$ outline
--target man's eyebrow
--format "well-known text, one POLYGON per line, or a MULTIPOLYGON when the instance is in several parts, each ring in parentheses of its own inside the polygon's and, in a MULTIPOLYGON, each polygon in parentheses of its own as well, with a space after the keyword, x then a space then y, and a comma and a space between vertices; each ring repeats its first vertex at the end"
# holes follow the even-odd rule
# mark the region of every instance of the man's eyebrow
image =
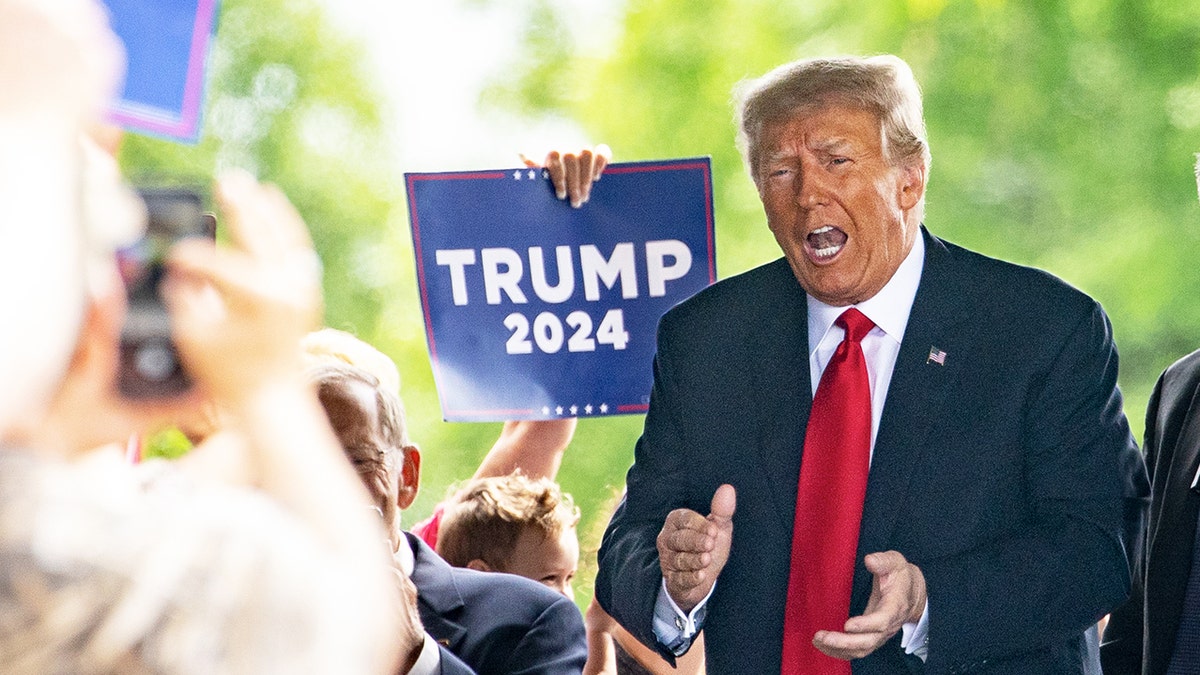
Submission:
POLYGON ((765 155, 764 156, 762 161, 766 163, 772 163, 792 159, 796 156, 795 152, 788 150, 781 150, 765 155))
POLYGON ((849 139, 842 137, 830 137, 832 138, 818 139, 812 143, 811 148, 815 151, 829 153, 844 153, 853 149, 854 145, 849 139))

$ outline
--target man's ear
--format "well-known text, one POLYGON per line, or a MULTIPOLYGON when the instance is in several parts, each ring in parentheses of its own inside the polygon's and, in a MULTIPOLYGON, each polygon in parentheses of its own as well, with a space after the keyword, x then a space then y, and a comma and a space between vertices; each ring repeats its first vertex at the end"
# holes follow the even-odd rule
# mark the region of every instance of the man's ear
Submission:
POLYGON ((491 572, 494 570, 486 562, 481 559, 476 558, 467 563, 466 567, 473 570, 484 572, 491 572))
POLYGON ((926 184, 927 168, 921 163, 916 163, 901 168, 902 174, 898 190, 898 198, 899 204, 903 210, 907 211, 916 207, 924 197, 926 184))
POLYGON ((402 511, 411 506, 418 493, 421 457, 420 452, 416 446, 409 445, 401 448, 401 454, 403 458, 400 473, 400 480, 397 486, 397 506, 402 511))

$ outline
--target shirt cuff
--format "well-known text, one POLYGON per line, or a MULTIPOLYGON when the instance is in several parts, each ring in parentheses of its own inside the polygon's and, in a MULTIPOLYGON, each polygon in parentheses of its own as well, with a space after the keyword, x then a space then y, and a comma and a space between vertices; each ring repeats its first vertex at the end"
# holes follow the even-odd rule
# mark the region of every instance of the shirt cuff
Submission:
POLYGON ((706 612, 707 602, 715 589, 715 583, 706 596, 688 614, 682 611, 667 592, 665 579, 663 579, 655 604, 653 627, 656 638, 676 656, 684 654, 690 647, 694 637, 702 627, 706 612))
POLYGON ((902 629, 901 647, 905 650, 905 654, 914 654, 924 662, 927 658, 928 652, 928 633, 929 611, 928 600, 926 603, 923 612, 918 622, 903 624, 902 629))
POLYGON ((438 675, 440 672, 440 651, 436 642, 428 633, 425 633, 423 645, 418 659, 412 668, 408 671, 408 675, 438 675))

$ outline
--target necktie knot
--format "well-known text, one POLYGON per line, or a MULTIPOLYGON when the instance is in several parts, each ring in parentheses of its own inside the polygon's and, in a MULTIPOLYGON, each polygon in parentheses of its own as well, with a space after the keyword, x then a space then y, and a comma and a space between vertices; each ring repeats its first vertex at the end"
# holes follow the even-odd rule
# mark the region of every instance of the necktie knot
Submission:
POLYGON ((855 308, 850 308, 841 314, 834 322, 846 331, 845 340, 856 343, 861 341, 866 335, 875 325, 871 320, 855 308))

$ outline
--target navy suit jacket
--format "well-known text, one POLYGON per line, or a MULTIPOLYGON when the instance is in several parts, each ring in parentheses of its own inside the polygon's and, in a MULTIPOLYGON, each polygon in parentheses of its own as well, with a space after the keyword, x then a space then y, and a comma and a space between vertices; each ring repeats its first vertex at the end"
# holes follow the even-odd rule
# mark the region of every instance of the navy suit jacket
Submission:
POLYGON ((440 658, 438 671, 439 675, 477 675, 476 671, 468 666, 445 646, 438 644, 440 658))
MULTIPOLYGON (((866 553, 896 549, 921 568, 928 584, 930 624, 928 662, 902 655, 898 636, 869 656, 852 662, 855 674, 925 672, 1084 673, 1095 660, 1082 637, 1088 627, 1127 597, 1129 582, 1122 518, 1123 497, 1146 479, 1116 389, 1117 357, 1107 317, 1097 303, 1049 274, 987 258, 938 240, 922 230, 926 243, 925 266, 892 377, 874 449, 863 515, 850 614, 862 614, 871 590, 871 577, 860 562, 866 553), (945 352, 944 365, 928 359, 932 348, 945 352)), ((682 507, 706 513, 717 486, 728 482, 738 490, 731 554, 712 595, 704 625, 709 673, 778 673, 797 483, 811 394, 806 295, 783 259, 711 286, 666 314, 660 324, 651 405, 627 480, 627 494, 608 527, 600 553, 597 598, 605 609, 645 643, 653 645, 652 610, 662 579, 654 540, 670 510, 682 507)))
POLYGON ((1151 396, 1146 415, 1145 454, 1152 482, 1147 541, 1134 581, 1133 592, 1128 602, 1113 614, 1104 635, 1101 654, 1105 673, 1109 675, 1160 675, 1166 672, 1174 647, 1193 555, 1200 496, 1190 489, 1200 463, 1200 350, 1182 358, 1163 372, 1151 396))
POLYGON ((542 585, 519 576, 452 567, 416 536, 406 533, 415 555, 414 571, 411 577, 418 590, 418 610, 426 631, 439 643, 480 674, 513 675, 576 675, 581 672, 587 657, 586 637, 580 611, 570 600, 542 585))

